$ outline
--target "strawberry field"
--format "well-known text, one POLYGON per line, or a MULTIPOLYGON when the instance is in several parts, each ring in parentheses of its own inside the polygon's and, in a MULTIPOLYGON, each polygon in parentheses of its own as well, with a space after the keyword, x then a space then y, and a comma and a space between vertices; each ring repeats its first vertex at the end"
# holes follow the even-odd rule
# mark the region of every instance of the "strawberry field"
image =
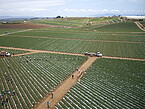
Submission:
POLYGON ((7 58, 0 58, 0 78, 1 84, 0 88, 2 96, 2 100, 8 99, 8 103, 5 103, 4 106, 6 108, 10 107, 11 109, 15 109, 20 108, 24 109, 33 107, 33 105, 38 103, 45 96, 52 90, 70 74, 81 64, 85 61, 85 57, 76 56, 62 55, 53 54, 37 53, 39 54, 34 54, 23 56, 7 58))
POLYGON ((128 57, 135 58, 145 58, 145 53, 144 55, 145 47, 145 43, 138 43, 120 42, 110 42, 92 41, 72 40, 60 39, 51 39, 41 38, 25 37, 7 36, 3 37, 0 37, 0 40, 1 46, 6 46, 11 47, 11 46, 19 48, 25 48, 39 50, 57 51, 62 52, 78 53, 82 53, 81 54, 87 51, 90 52, 95 52, 99 51, 103 53, 103 55, 108 56, 128 57))
POLYGON ((58 109, 70 108, 75 109, 83 109, 87 108, 90 109, 117 108, 123 108, 144 109, 145 107, 145 76, 144 71, 145 73, 145 68, 144 66, 145 62, 133 61, 118 60, 110 59, 98 59, 87 71, 87 72, 81 80, 81 81, 76 84, 66 95, 58 104, 56 107, 58 109))
MULTIPOLYGON (((0 58, 0 95, 0 102, 1 100, 0 108, 4 105, 4 109, 30 109, 38 104, 53 90, 69 76, 85 62, 95 62, 93 64, 86 72, 77 84, 71 88, 65 96, 55 107, 59 109, 103 109, 107 108, 114 109, 120 109, 124 108, 133 109, 144 109, 145 107, 145 62, 143 61, 139 61, 108 59, 101 57, 95 61, 91 60, 92 58, 88 61, 85 56, 76 56, 88 52, 93 52, 95 53, 99 51, 105 56, 129 58, 136 58, 145 59, 145 32, 141 31, 135 24, 134 22, 124 22, 120 23, 120 20, 116 19, 80 18, 66 18, 62 19, 51 19, 33 20, 27 21, 28 23, 17 25, 2 25, 10 28, 0 29, 0 35, 4 34, 6 35, 0 36, 0 51, 6 51, 12 54, 22 54, 31 51, 30 54, 23 54, 25 55, 4 58, 0 58), (52 51, 62 53, 60 54, 40 53, 41 52, 52 51), (27 51, 19 50, 15 50, 16 48, 32 49, 27 51), (4 49, 1 47, 14 47, 15 49, 4 49), (72 55, 63 55, 63 53, 69 53, 72 55), (39 50, 38 53, 34 53, 34 50, 39 50), (27 30, 21 31, 20 30, 27 28, 26 29, 27 30), (28 30, 28 28, 33 28, 28 30), (39 51, 44 50, 46 51, 39 51)), ((144 21, 140 23, 144 25, 144 21)))
POLYGON ((116 23, 109 25, 97 28, 93 28, 96 29, 98 31, 104 31, 117 32, 123 32, 121 31, 125 32, 123 31, 130 32, 141 32, 141 31, 136 25, 134 22, 125 22, 121 23, 116 23))
POLYGON ((77 30, 59 29, 55 30, 57 29, 51 30, 53 29, 42 29, 40 30, 34 30, 26 32, 22 32, 13 34, 13 35, 17 35, 17 37, 31 36, 33 37, 35 36, 40 37, 57 38, 77 39, 94 40, 102 40, 119 41, 143 41, 144 43, 145 39, 144 40, 145 33, 127 33, 123 32, 119 33, 115 32, 97 32, 91 31, 77 30))

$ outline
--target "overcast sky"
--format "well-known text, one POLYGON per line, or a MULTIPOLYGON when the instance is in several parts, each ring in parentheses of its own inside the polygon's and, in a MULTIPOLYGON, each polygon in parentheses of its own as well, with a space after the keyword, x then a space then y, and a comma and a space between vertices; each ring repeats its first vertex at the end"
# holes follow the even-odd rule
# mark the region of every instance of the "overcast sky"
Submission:
POLYGON ((48 16, 48 17, 60 15, 61 16, 69 16, 67 17, 76 16, 81 16, 85 17, 92 16, 97 16, 101 14, 105 14, 124 15, 122 14, 131 15, 145 15, 145 0, 0 0, 0 16, 48 16))

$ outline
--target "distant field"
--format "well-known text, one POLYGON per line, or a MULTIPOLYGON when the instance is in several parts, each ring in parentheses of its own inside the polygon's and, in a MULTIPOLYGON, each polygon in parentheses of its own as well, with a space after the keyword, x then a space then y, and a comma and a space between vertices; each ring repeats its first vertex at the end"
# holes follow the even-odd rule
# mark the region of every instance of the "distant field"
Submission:
POLYGON ((107 59, 98 59, 87 71, 87 72, 81 80, 81 81, 76 84, 57 105, 56 108, 60 109, 61 108, 70 108, 81 109, 86 108, 91 109, 99 109, 106 108, 104 109, 111 108, 121 108, 144 109, 145 107, 145 91, 144 93, 145 87, 144 83, 145 81, 145 71, 144 62, 134 61, 119 60, 107 59))
POLYGON ((68 18, 62 19, 64 18, 61 18, 57 19, 53 19, 39 20, 34 20, 28 21, 32 23, 44 24, 58 26, 75 26, 86 25, 86 24, 88 20, 86 17, 86 19, 82 19, 76 18, 77 19, 73 18, 70 18, 66 19, 68 18))
POLYGON ((99 31, 113 32, 139 32, 143 31, 139 29, 134 22, 124 22, 122 23, 116 23, 104 26, 95 28, 96 27, 91 28, 90 26, 90 29, 93 29, 99 31))
POLYGON ((4 37, 0 37, 0 42, 2 47, 3 46, 22 48, 35 49, 41 50, 56 51, 63 52, 78 53, 91 52, 95 52, 99 51, 103 53, 103 55, 108 56, 116 56, 123 57, 140 58, 145 58, 145 53, 144 55, 145 47, 145 43, 136 43, 118 42, 103 42, 89 41, 73 40, 55 39, 38 38, 26 37, 7 36, 6 36, 4 37))
MULTIPOLYGON (((0 66, 1 70, 0 77, 1 81, 0 88, 1 92, 2 90, 6 91, 5 95, 3 95, 3 99, 7 98, 9 99, 9 103, 7 104, 6 102, 5 107, 9 107, 12 109, 16 108, 21 109, 19 108, 25 109, 29 109, 33 107, 34 103, 37 104, 45 96, 52 90, 62 81, 70 74, 87 59, 84 57, 79 56, 61 55, 55 54, 41 53, 37 53, 39 54, 34 54, 23 56, 7 58, 0 58, 0 66), (12 96, 10 97, 11 96, 6 92, 10 90, 12 96), (12 91, 16 91, 16 95, 14 96, 12 91)), ((0 103, 0 107, 1 109, 1 105, 0 103)))
POLYGON ((136 41, 145 42, 145 33, 127 33, 123 32, 119 33, 111 32, 100 32, 88 31, 80 30, 76 31, 78 30, 66 29, 59 29, 55 30, 54 28, 54 30, 48 29, 43 29, 39 30, 35 30, 24 32, 16 33, 12 35, 32 36, 45 37, 60 38, 64 38, 79 39, 96 40, 104 40, 121 41, 136 41))

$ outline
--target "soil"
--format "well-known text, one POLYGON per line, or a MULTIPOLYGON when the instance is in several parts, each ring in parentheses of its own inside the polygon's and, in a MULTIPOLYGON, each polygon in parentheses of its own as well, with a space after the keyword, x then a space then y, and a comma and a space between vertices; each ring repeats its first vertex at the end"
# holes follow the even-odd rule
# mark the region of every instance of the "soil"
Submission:
POLYGON ((49 25, 37 24, 25 23, 23 24, 0 24, 0 29, 31 29, 44 28, 48 28, 53 26, 49 25))

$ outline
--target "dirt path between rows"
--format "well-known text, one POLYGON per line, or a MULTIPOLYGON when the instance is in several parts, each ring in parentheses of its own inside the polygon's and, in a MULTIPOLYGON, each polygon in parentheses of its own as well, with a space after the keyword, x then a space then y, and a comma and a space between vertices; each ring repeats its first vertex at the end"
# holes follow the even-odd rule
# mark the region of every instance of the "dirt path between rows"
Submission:
MULTIPOLYGON (((24 53, 15 55, 13 56, 18 56, 23 55, 35 53, 49 53, 60 54, 71 55, 82 56, 86 56, 83 54, 72 53, 60 52, 50 51, 40 50, 36 50, 28 49, 20 48, 8 47, 4 47, 0 46, 0 48, 8 49, 12 49, 19 50, 29 51, 29 53, 24 53)), ((104 56, 101 58, 105 58, 116 59, 129 60, 141 61, 145 61, 145 59, 131 58, 118 57, 104 56)))
POLYGON ((87 61, 86 61, 80 66, 78 70, 80 70, 78 71, 74 71, 73 73, 74 77, 72 80, 72 75, 70 75, 61 83, 60 84, 60 85, 56 87, 57 88, 53 90, 54 94, 54 95, 53 99, 51 93, 49 93, 47 97, 42 100, 43 101, 39 103, 34 109, 48 109, 47 104, 45 103, 50 102, 50 108, 54 108, 57 103, 61 100, 70 89, 70 88, 76 84, 78 82, 79 82, 80 77, 83 77, 81 76, 85 73, 81 73, 81 75, 79 76, 78 77, 79 73, 80 75, 79 71, 84 71, 87 70, 98 57, 89 57, 87 61))
POLYGON ((34 51, 32 52, 30 52, 18 54, 12 55, 12 57, 15 56, 19 56, 31 54, 38 53, 40 52, 34 51))
MULTIPOLYGON (((145 42, 141 42, 129 41, 120 41, 106 40, 95 40, 91 39, 93 40, 89 39, 76 39, 68 38, 64 38, 50 37, 46 37, 32 36, 27 36, 19 35, 15 35, 13 36, 26 37, 39 38, 44 38, 57 39, 71 40, 85 41, 90 41, 103 42, 116 42, 129 43, 145 43, 145 42)), ((8 36, 12 36, 14 35, 10 35, 8 36)))

